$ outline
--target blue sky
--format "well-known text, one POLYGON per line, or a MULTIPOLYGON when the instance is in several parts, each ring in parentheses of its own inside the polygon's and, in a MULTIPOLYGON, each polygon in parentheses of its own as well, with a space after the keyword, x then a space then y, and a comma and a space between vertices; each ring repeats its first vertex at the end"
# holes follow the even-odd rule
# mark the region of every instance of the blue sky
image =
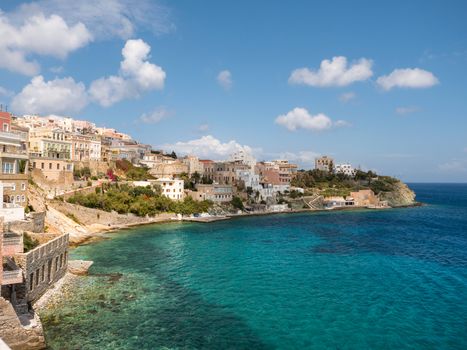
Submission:
POLYGON ((0 4, 0 48, 9 55, 0 60, 0 99, 15 114, 29 113, 69 115, 129 133, 137 140, 180 153, 194 151, 204 157, 223 158, 234 148, 249 146, 260 160, 285 156, 307 168, 317 154, 329 154, 339 162, 347 162, 410 181, 467 182, 467 3, 463 1, 389 1, 385 3, 370 1, 289 2, 281 1, 152 1, 104 0, 98 9, 94 2, 77 0, 72 3, 58 0, 43 0, 34 2, 7 1, 0 4), (319 68, 323 60, 328 60, 329 70, 319 68))

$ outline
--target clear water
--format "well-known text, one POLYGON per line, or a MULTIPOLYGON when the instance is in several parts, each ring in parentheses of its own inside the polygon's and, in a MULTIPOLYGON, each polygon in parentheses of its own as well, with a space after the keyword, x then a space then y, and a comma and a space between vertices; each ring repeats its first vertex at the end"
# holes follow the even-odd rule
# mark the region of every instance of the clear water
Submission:
POLYGON ((179 223, 147 226, 112 234, 111 239, 74 249, 72 257, 94 260, 92 275, 78 283, 67 300, 42 314, 48 343, 52 349, 467 349, 467 185, 437 185, 413 184, 419 200, 429 204, 423 207, 382 211, 367 211, 308 213, 244 218, 210 224, 179 223))

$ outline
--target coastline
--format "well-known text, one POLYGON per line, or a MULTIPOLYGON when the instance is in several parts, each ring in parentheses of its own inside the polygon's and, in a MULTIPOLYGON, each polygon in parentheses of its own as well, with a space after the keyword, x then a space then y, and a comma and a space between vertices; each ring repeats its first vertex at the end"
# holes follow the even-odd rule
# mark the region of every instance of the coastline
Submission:
POLYGON ((228 214, 220 216, 198 217, 178 217, 174 214, 168 218, 150 218, 148 221, 107 226, 101 225, 96 229, 89 233, 77 239, 70 243, 70 247, 77 247, 81 245, 90 244, 105 238, 106 233, 111 233, 135 227, 159 224, 163 224, 177 222, 192 222, 208 224, 215 222, 239 218, 248 217, 263 216, 284 214, 309 213, 338 212, 345 211, 351 211, 370 210, 375 211, 416 207, 423 206, 425 203, 417 202, 412 203, 414 204, 383 208, 353 207, 341 207, 330 209, 307 209, 309 208, 280 211, 256 212, 251 213, 245 212, 234 214, 228 214))

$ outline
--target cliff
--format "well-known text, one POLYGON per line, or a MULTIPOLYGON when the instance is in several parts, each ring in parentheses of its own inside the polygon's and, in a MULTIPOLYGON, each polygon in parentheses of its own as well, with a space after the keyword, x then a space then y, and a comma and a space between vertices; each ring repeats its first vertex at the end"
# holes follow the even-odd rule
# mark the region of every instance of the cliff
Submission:
POLYGON ((410 189, 406 184, 400 181, 391 184, 391 191, 382 191, 378 193, 379 200, 387 201, 389 206, 394 207, 408 206, 416 204, 415 198, 416 196, 415 192, 410 189))

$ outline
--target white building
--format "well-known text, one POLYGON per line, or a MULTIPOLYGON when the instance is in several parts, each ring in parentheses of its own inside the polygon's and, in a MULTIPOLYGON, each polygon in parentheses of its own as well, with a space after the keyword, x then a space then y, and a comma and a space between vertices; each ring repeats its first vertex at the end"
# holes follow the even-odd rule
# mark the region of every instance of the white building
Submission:
POLYGON ((356 172, 356 171, 351 165, 351 164, 346 163, 344 164, 336 164, 334 170, 335 173, 337 174, 341 173, 351 177, 355 176, 356 172))
POLYGON ((101 144, 101 140, 96 138, 92 138, 90 142, 90 152, 89 156, 90 160, 98 161, 101 160, 101 150, 102 146, 101 144))
POLYGON ((245 188, 249 188, 248 187, 252 188, 252 190, 257 191, 255 190, 259 190, 263 187, 260 184, 260 176, 259 174, 255 174, 253 171, 249 170, 236 170, 236 173, 237 179, 243 181, 245 188))
POLYGON ((162 195, 163 195, 173 200, 182 200, 184 197, 184 181, 179 179, 161 178, 154 181, 161 187, 162 191, 162 195))
POLYGON ((240 149, 240 150, 234 153, 230 156, 230 161, 236 162, 237 161, 247 165, 253 170, 256 164, 256 159, 248 152, 242 149, 240 149))

